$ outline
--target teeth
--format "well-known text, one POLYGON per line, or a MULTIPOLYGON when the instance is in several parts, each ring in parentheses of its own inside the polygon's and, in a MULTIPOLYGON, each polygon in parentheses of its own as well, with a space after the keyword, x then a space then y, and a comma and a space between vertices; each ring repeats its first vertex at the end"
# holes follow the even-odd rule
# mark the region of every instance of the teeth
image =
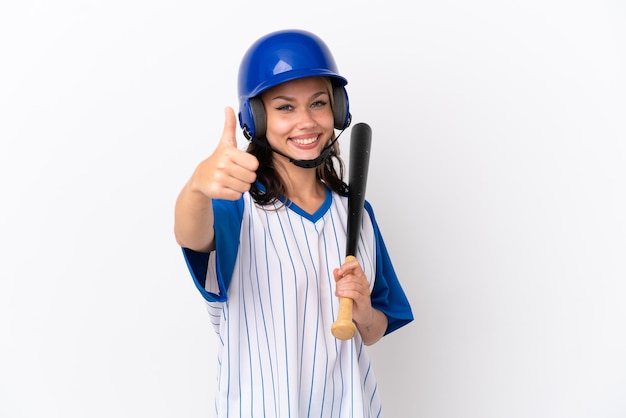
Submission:
POLYGON ((293 141, 294 142, 300 145, 307 145, 312 143, 316 141, 317 139, 317 137, 311 137, 313 138, 297 139, 292 139, 293 141))

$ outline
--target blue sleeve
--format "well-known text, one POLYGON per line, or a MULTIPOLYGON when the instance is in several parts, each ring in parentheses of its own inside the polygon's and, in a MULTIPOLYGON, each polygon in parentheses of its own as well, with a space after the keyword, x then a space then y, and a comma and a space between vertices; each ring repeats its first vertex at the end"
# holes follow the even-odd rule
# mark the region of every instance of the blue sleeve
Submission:
POLYGON ((393 266, 382 236, 374 216, 373 209, 369 203, 365 200, 365 208, 369 214, 373 224, 376 238, 376 275, 371 296, 373 307, 383 312, 388 317, 388 325, 385 336, 414 320, 410 304, 401 286, 393 266))
POLYGON ((227 293, 238 252, 241 223, 243 218, 243 198, 235 201, 220 200, 216 199, 212 202, 214 215, 215 247, 214 255, 216 264, 218 293, 206 291, 206 280, 209 264, 209 259, 212 254, 197 252, 187 248, 182 248, 187 265, 196 286, 206 301, 213 302, 223 302, 227 300, 227 293))

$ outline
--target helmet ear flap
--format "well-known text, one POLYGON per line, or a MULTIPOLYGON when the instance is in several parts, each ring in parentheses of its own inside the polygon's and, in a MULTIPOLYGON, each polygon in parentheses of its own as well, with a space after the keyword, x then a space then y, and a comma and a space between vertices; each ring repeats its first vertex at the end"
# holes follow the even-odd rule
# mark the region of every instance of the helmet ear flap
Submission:
POLYGON ((243 129, 244 136, 249 140, 256 138, 260 138, 264 136, 266 132, 266 117, 264 107, 261 99, 257 97, 253 97, 243 103, 239 116, 240 125, 243 129))
POLYGON ((349 110, 349 102, 346 90, 343 86, 333 85, 333 112, 335 129, 343 130, 349 126, 351 121, 351 116, 349 110))
POLYGON ((262 138, 266 133, 266 116, 263 103, 261 99, 257 97, 249 98, 250 110, 252 117, 254 128, 253 132, 254 134, 254 138, 262 138))

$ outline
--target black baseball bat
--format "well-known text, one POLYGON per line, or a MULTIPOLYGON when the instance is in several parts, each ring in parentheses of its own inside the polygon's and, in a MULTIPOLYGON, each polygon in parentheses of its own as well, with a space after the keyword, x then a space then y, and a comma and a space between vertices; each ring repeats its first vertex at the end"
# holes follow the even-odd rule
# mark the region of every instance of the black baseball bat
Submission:
MULTIPOLYGON (((348 213, 347 226, 346 262, 355 258, 364 207, 365 194, 368 174, 372 132, 370 126, 365 123, 358 123, 352 127, 351 133, 349 171, 348 213)), ((352 319, 352 311, 353 299, 341 297, 339 303, 339 310, 337 318, 331 328, 332 334, 337 338, 343 340, 351 339, 356 334, 356 327, 352 319)))

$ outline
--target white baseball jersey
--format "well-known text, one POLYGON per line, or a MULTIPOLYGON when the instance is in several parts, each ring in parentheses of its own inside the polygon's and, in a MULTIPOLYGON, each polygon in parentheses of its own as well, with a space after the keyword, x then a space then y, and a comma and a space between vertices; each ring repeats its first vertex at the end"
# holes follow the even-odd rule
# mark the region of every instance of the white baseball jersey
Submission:
MULTIPOLYGON (((206 301, 210 317, 218 337, 218 391, 215 401, 215 417, 327 417, 348 418, 380 417, 382 409, 376 380, 364 345, 358 333, 352 340, 337 340, 330 332, 338 310, 333 270, 345 262, 347 198, 327 190, 325 202, 315 214, 309 214, 291 202, 259 207, 247 192, 237 201, 214 200, 216 250, 208 255, 184 249, 185 256, 196 285, 206 301)), ((413 320, 410 306, 397 279, 376 223, 371 206, 366 202, 356 257, 370 281, 373 306, 386 314, 389 320, 388 333, 413 320)))

